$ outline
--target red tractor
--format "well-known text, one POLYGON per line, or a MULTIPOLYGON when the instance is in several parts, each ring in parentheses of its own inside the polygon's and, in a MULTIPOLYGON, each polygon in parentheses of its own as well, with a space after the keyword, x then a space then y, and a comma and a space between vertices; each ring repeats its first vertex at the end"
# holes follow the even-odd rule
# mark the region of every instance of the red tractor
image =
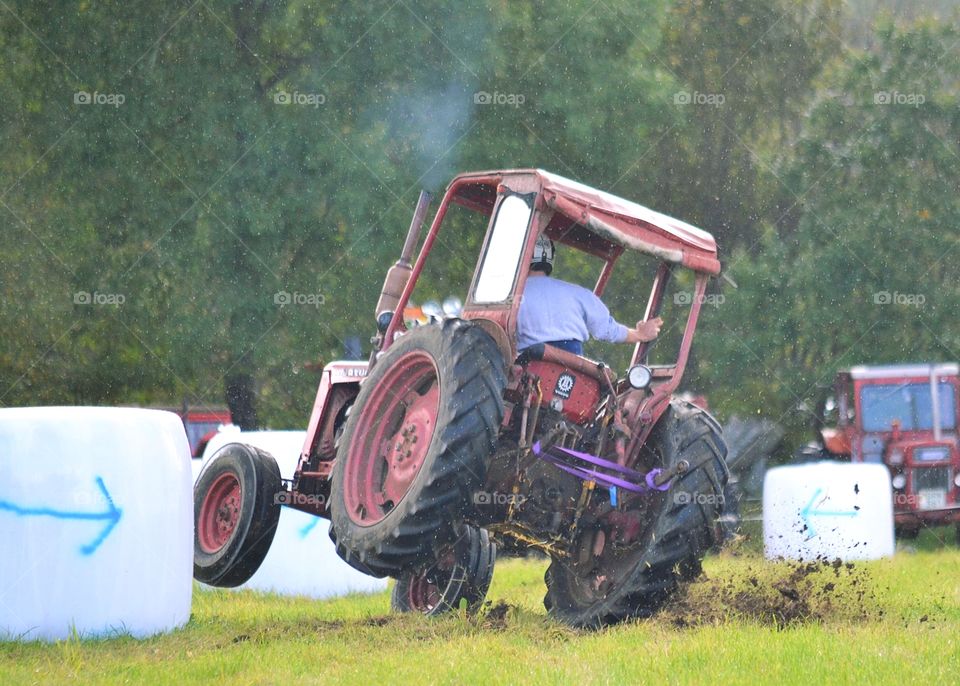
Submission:
POLYGON ((550 556, 545 604, 551 615, 574 626, 595 626, 652 613, 682 581, 698 575, 702 557, 720 538, 718 522, 727 475, 721 428, 707 412, 674 396, 683 375, 708 281, 720 271, 714 238, 700 229, 623 199, 540 170, 509 170, 462 174, 451 181, 415 261, 411 261, 430 197, 423 193, 399 260, 388 272, 376 310, 377 330, 370 362, 333 362, 324 368, 300 461, 292 482, 282 483, 273 459, 240 443, 225 446, 211 462, 196 484, 195 578, 219 586, 237 585, 254 573, 270 544, 281 504, 331 519, 330 533, 343 560, 366 573, 397 578, 392 598, 394 609, 435 614, 454 607, 476 608, 484 598, 493 570, 496 542, 537 549, 550 556), (628 369, 620 376, 602 362, 542 344, 517 353, 517 317, 536 240, 542 234, 571 250, 598 258, 600 268, 594 291, 601 296, 611 278, 637 280, 637 268, 615 269, 621 256, 635 254, 648 261, 652 284, 644 319, 663 315, 680 330, 664 364, 649 363, 650 343, 637 343, 628 369), (476 214, 487 230, 460 316, 438 316, 423 326, 405 327, 403 313, 455 205, 476 214))
POLYGON ((859 366, 838 372, 835 384, 835 398, 828 400, 828 411, 836 411, 837 426, 822 428, 822 452, 815 456, 885 464, 890 469, 893 491, 895 524, 898 534, 906 538, 914 537, 922 526, 957 524, 957 536, 960 543, 960 442, 958 438, 958 364, 919 364, 880 366, 859 366))

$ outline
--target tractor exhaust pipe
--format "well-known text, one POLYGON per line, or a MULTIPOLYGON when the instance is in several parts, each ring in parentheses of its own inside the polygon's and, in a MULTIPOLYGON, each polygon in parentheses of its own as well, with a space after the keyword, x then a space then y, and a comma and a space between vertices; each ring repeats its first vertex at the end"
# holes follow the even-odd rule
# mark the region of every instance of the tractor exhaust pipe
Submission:
POLYGON ((425 190, 421 190, 418 202, 398 261, 389 269, 382 288, 375 312, 379 323, 381 315, 386 312, 394 312, 399 302, 400 297, 407 284, 412 273, 412 257, 418 241, 420 231, 432 198, 432 194, 425 190))

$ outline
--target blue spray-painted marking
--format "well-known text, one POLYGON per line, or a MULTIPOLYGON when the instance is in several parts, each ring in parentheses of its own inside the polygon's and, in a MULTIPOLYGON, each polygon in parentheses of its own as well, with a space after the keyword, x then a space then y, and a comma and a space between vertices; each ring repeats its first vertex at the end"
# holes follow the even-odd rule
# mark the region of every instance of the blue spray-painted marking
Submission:
POLYGON ((852 517, 857 515, 859 511, 831 511, 821 510, 814 508, 814 503, 823 491, 819 487, 814 493, 807 505, 799 512, 807 528, 809 534, 806 540, 810 540, 817 535, 810 518, 816 516, 852 517))
POLYGON ((299 534, 301 538, 305 538, 318 524, 321 518, 314 515, 309 523, 308 523, 300 529, 299 534))
POLYGON ((106 524, 97 537, 89 543, 80 547, 79 551, 84 555, 91 555, 103 542, 117 524, 122 516, 122 510, 116 507, 101 477, 97 476, 95 481, 106 501, 108 508, 102 512, 72 512, 43 507, 25 507, 17 505, 8 501, 0 500, 0 511, 8 511, 19 516, 47 516, 60 519, 92 520, 96 521, 106 520, 106 524))

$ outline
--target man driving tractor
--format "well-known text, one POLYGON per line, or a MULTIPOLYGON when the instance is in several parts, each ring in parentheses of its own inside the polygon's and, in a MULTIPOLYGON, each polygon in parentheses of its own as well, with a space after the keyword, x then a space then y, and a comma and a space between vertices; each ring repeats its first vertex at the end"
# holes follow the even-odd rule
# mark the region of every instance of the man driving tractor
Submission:
POLYGON ((634 343, 653 341, 658 335, 663 324, 659 316, 649 321, 639 321, 635 328, 630 328, 616 321, 599 297, 587 288, 550 277, 556 252, 553 242, 542 234, 537 240, 523 297, 518 314, 518 350, 522 351, 535 344, 544 343, 579 355, 583 354, 583 344, 592 335, 595 339, 617 343, 634 343))

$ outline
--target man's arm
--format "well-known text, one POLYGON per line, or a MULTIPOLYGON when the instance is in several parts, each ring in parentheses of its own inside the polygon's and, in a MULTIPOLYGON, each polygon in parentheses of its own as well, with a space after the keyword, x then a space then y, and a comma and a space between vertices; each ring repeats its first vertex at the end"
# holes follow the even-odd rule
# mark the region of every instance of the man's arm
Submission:
POLYGON ((617 342, 634 343, 651 341, 657 337, 663 322, 660 317, 645 322, 641 321, 632 329, 616 322, 603 302, 588 289, 584 289, 587 301, 584 305, 585 317, 588 330, 595 339, 611 342, 617 342))
POLYGON ((581 303, 583 307, 584 320, 590 335, 597 340, 617 343, 627 341, 631 329, 624 325, 619 323, 613 318, 605 304, 597 296, 587 289, 581 288, 581 303))

